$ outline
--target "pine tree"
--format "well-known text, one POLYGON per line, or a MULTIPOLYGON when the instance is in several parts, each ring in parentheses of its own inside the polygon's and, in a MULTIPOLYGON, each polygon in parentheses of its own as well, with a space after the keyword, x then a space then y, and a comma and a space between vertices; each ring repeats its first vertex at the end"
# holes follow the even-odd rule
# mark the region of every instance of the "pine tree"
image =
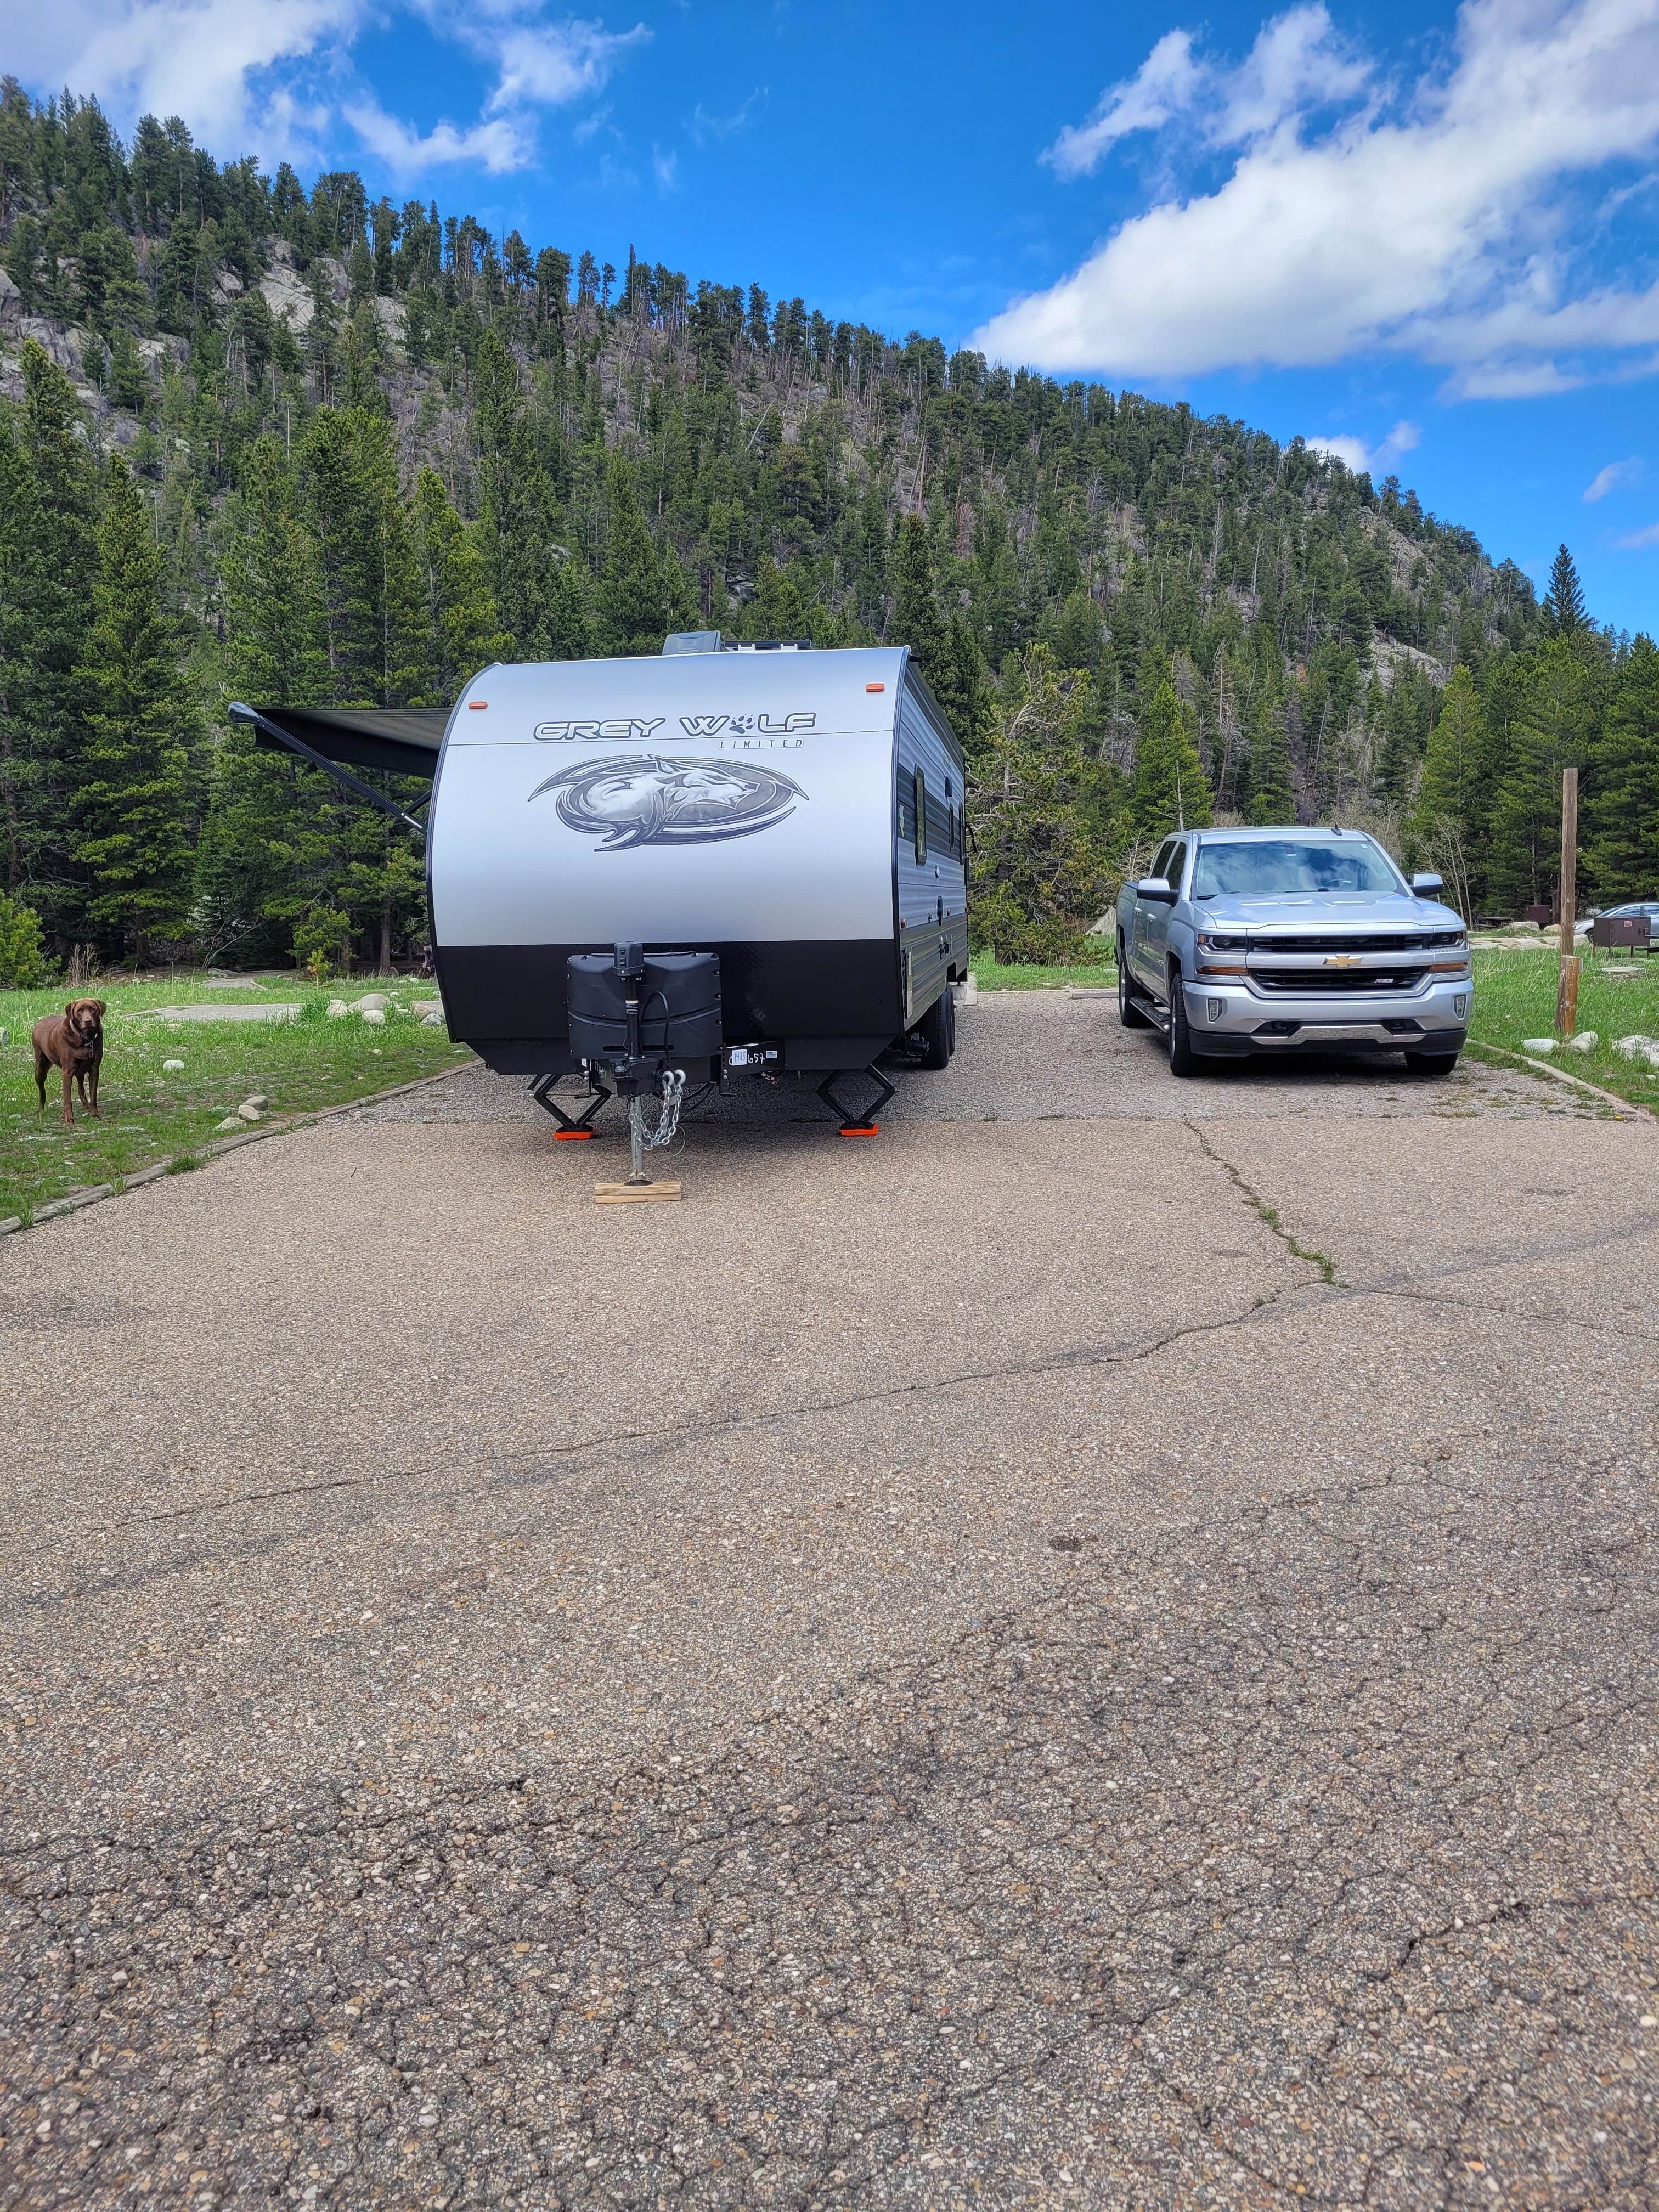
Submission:
POLYGON ((1588 779, 1586 874, 1589 884, 1608 902, 1659 896, 1659 649, 1645 633, 1636 639, 1625 662, 1601 732, 1591 753, 1588 779))
POLYGON ((1512 909, 1551 897, 1559 879, 1562 769, 1583 765, 1599 720, 1595 677, 1574 639, 1563 635, 1552 640, 1521 665, 1522 685, 1502 782, 1493 803, 1488 879, 1493 898, 1512 909))
POLYGON ((512 641, 500 628, 478 548, 452 507, 438 474, 428 467, 417 478, 413 510, 414 538, 427 621, 432 641, 430 658, 434 683, 433 703, 450 703, 480 668, 510 657, 512 641))
POLYGON ((549 573, 542 649, 550 660, 572 659, 586 657, 593 651, 593 622, 586 586, 586 569, 579 561, 568 556, 552 562, 549 573))
POLYGON ((15 426, 0 423, 0 804, 4 814, 6 888, 26 890, 52 931, 62 936, 79 926, 79 888, 69 853, 76 772, 73 752, 88 698, 79 662, 91 611, 97 557, 94 481, 73 386, 36 341, 29 339, 21 350, 26 398, 15 426))
POLYGON ((901 521, 895 546, 892 568, 893 606, 886 636, 890 643, 909 647, 912 659, 931 687, 943 676, 946 651, 946 629, 939 606, 933 578, 931 546, 924 518, 908 514, 901 521))
MULTIPOLYGON (((935 696, 956 738, 970 761, 983 750, 990 735, 995 697, 969 613, 959 607, 952 612, 937 677, 932 684, 935 696)), ((1093 703, 1092 684, 1089 701, 1093 703)))
POLYGON ((1188 720, 1172 684, 1167 678, 1161 682, 1140 716, 1133 779, 1129 801, 1129 824, 1137 841, 1156 842, 1175 829, 1207 827, 1213 819, 1211 793, 1188 720))
POLYGON ((1264 684, 1251 708, 1246 819, 1253 826, 1294 824, 1297 811, 1284 698, 1275 690, 1264 684))
POLYGON ((161 601, 161 568, 149 515, 124 460, 117 454, 109 462, 106 511, 99 535, 99 569, 94 592, 95 612, 81 672, 91 701, 81 759, 74 858, 90 877, 84 910, 106 949, 145 958, 153 941, 182 939, 188 923, 191 854, 185 814, 187 761, 197 716, 161 601))
POLYGON ((746 611, 745 630, 750 637, 789 642, 810 633, 808 604, 796 578, 787 569, 780 569, 769 555, 763 556, 757 568, 754 596, 746 611))
POLYGON ((1084 937, 1104 907, 1108 887, 1106 842, 1100 833, 1084 734, 1090 710, 1090 679, 1085 672, 1060 672, 1046 648, 1034 645, 1023 658, 1012 690, 970 781, 968 811, 973 831, 975 865, 970 878, 970 927, 974 943, 1004 960, 1048 962, 1087 957, 1084 937))
POLYGON ((1491 736, 1482 704, 1468 665, 1461 664, 1454 672, 1442 697, 1438 717, 1430 736, 1414 808, 1407 825, 1408 833, 1423 841, 1449 825, 1468 848, 1478 813, 1481 785, 1488 767, 1491 736))
POLYGON ((222 562, 227 641, 227 672, 233 695, 258 708, 320 704, 328 691, 328 660, 320 584, 313 546, 299 510, 299 491, 279 442, 270 434, 255 441, 243 461, 240 492, 230 506, 222 562))
POLYGON ((300 456, 321 584, 329 666, 329 702, 340 705, 397 705, 430 692, 432 637, 421 617, 419 581, 398 478, 393 428, 384 417, 358 410, 319 409, 306 434, 300 456))
POLYGON ((1549 586, 1541 610, 1546 635, 1571 637, 1588 628, 1588 615, 1577 568, 1566 544, 1561 544, 1552 564, 1549 586))
POLYGON ((673 619, 667 582, 659 553, 637 503, 631 467, 620 454, 613 459, 609 475, 610 531, 598 594, 599 648, 612 657, 658 654, 673 619))
MULTIPOLYGON (((479 450, 478 479, 481 503, 478 537, 501 626, 512 641, 512 655, 522 659, 570 657, 553 651, 557 566, 555 494, 523 404, 517 365, 501 339, 490 331, 480 344, 477 371, 474 420, 479 450)), ((568 609, 557 610, 568 620, 568 609)))

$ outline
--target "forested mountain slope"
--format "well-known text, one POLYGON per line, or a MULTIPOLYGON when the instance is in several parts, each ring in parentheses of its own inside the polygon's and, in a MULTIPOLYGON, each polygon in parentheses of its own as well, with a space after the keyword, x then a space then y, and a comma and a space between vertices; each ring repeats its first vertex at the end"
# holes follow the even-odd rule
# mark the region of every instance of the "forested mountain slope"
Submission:
POLYGON ((9 81, 0 99, 0 878, 42 918, 50 948, 141 958, 176 945, 227 960, 388 958, 423 928, 419 856, 395 830, 226 728, 225 702, 441 702, 488 659, 656 651, 665 629, 911 644, 975 758, 978 939, 1011 955, 1064 951, 1104 904, 1121 869, 1175 817, 1363 820, 1462 881, 1474 904, 1511 908, 1551 890, 1559 765, 1583 765, 1591 888, 1630 896, 1659 882, 1659 655, 1594 629, 1564 556, 1548 599, 1399 487, 1189 408, 1000 369, 913 332, 903 343, 748 288, 505 237, 420 203, 368 204, 359 177, 216 165, 179 123, 146 119, 125 149, 91 102, 33 104, 9 81))

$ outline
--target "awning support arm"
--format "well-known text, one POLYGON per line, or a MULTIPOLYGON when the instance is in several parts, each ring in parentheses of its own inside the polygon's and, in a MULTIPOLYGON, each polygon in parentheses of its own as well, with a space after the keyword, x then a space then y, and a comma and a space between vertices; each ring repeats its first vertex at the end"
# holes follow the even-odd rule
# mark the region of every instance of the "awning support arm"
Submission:
POLYGON ((329 759, 269 718, 241 702, 232 702, 228 709, 231 719, 256 726, 299 757, 326 773, 343 787, 425 839, 426 825, 381 793, 365 783, 340 763, 329 759))

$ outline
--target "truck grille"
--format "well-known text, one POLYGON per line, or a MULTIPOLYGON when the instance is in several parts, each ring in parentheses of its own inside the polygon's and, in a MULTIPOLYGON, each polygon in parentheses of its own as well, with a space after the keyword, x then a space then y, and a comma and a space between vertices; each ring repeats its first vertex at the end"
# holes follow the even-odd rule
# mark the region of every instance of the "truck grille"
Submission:
POLYGON ((1301 935, 1251 939, 1252 951, 1276 954, 1348 953, 1406 953, 1421 951, 1436 941, 1434 936, 1419 933, 1367 935, 1301 935))
POLYGON ((1265 991, 1312 995, 1408 991, 1415 989, 1425 979, 1428 971, 1421 966, 1404 969, 1346 970, 1334 973, 1322 970, 1249 969, 1250 981, 1265 991))

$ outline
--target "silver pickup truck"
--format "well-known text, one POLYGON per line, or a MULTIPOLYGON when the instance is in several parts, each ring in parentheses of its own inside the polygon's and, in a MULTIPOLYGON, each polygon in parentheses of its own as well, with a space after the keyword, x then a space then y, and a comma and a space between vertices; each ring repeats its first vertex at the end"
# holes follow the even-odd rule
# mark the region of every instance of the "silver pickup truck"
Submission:
POLYGON ((1126 1028, 1155 1027, 1166 1036, 1170 1071, 1179 1077, 1205 1073, 1216 1058, 1304 1051, 1402 1051, 1409 1068, 1429 1076, 1450 1073, 1467 1037, 1473 996, 1466 927, 1455 911, 1431 898, 1442 878, 1419 873, 1407 881, 1371 837, 1337 829, 1268 828, 1182 832, 1164 842, 1146 877, 1124 884, 1115 913, 1119 1015, 1126 1028))

